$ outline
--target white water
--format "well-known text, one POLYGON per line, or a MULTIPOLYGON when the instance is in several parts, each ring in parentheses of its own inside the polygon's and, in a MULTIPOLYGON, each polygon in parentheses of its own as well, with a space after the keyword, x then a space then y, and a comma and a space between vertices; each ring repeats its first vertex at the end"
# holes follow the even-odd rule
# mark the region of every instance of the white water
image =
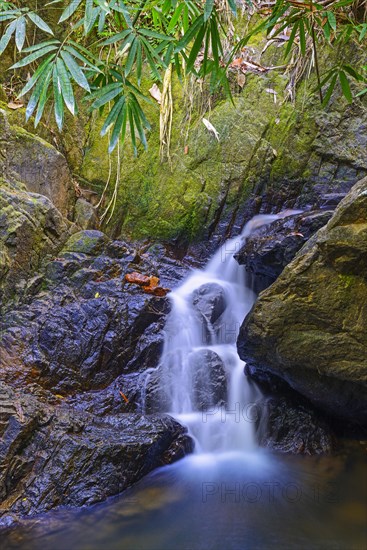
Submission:
POLYGON ((194 270, 178 288, 171 293, 172 309, 167 320, 165 330, 165 342, 159 369, 160 377, 159 383, 165 403, 169 403, 168 412, 188 428, 196 443, 195 449, 197 453, 241 451, 249 451, 255 447, 251 407, 258 394, 256 387, 250 385, 244 374, 245 363, 237 356, 236 341, 241 323, 253 304, 256 296, 246 283, 246 270, 232 257, 239 250, 248 236, 254 229, 278 219, 279 215, 260 215, 254 217, 245 227, 241 235, 225 242, 203 270, 194 270), (225 309, 213 324, 207 316, 200 316, 193 304, 193 292, 209 282, 223 288, 225 309), (210 364, 206 364, 201 355, 198 362, 198 352, 213 351, 223 361, 227 383, 227 394, 220 406, 211 401, 210 384, 210 364), (203 372, 200 377, 200 392, 208 395, 206 407, 198 407, 197 398, 197 382, 195 378, 198 368, 203 372))

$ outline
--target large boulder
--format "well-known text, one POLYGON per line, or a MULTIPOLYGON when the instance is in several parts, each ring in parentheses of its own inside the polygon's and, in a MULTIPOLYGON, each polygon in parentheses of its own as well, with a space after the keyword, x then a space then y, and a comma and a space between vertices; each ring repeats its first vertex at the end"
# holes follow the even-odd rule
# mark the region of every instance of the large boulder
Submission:
POLYGON ((37 270, 45 256, 57 253, 72 230, 71 224, 64 218, 47 196, 28 192, 25 186, 17 182, 9 183, 0 178, 0 301, 14 296, 19 290, 19 286, 37 270))
POLYGON ((319 407, 334 417, 362 426, 367 425, 367 177, 356 184, 340 204, 331 220, 306 244, 273 285, 262 293, 242 325, 238 340, 238 350, 241 358, 247 362, 247 372, 257 379, 271 385, 280 378, 319 407))
POLYGON ((0 382, 0 436, 0 524, 9 522, 9 514, 32 515, 63 505, 80 506, 95 503, 120 492, 156 467, 173 462, 192 450, 192 441, 186 434, 186 430, 168 416, 144 416, 136 414, 124 414, 105 416, 80 412, 70 406, 61 404, 51 405, 47 393, 38 391, 36 396, 28 389, 27 393, 17 392, 0 382))
MULTIPOLYGON (((3 311, 2 333, 0 337, 0 363, 4 381, 10 383, 35 381, 43 387, 64 395, 85 390, 96 390, 105 388, 119 375, 142 371, 157 366, 163 345, 163 331, 166 315, 170 311, 169 298, 152 296, 143 292, 139 286, 127 283, 124 276, 129 272, 138 270, 143 274, 159 276, 164 264, 158 268, 154 258, 149 255, 140 255, 125 243, 116 241, 112 242, 100 231, 85 230, 71 236, 58 256, 45 265, 44 269, 31 280, 18 298, 20 302, 16 308, 10 307, 3 311)), ((169 286, 175 285, 185 270, 177 263, 176 279, 165 279, 169 286)), ((173 278, 172 263, 168 265, 173 278)))
POLYGON ((0 167, 3 178, 11 182, 22 181, 30 193, 37 193, 48 197, 62 214, 66 216, 72 212, 76 197, 69 167, 64 156, 45 140, 12 123, 5 109, 0 109, 0 144, 1 148, 0 157, 0 167))
POLYGON ((261 291, 274 282, 286 266, 313 234, 327 223, 331 217, 333 212, 329 210, 324 211, 308 211, 303 213, 293 214, 277 220, 268 225, 261 226, 248 236, 244 245, 234 256, 240 265, 245 265, 248 273, 253 275, 254 286, 256 291, 261 291))

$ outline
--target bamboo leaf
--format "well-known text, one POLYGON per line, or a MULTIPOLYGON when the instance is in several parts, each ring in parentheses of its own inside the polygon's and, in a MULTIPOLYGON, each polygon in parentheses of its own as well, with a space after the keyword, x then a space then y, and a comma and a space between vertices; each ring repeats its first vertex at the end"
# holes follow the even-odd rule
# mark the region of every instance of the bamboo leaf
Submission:
POLYGON ((126 102, 125 102, 119 114, 113 129, 111 138, 108 151, 111 154, 117 144, 119 137, 121 137, 121 141, 124 141, 126 130, 127 117, 126 106, 126 102))
POLYGON ((204 22, 205 22, 210 18, 214 5, 214 0, 206 0, 204 10, 204 22))
POLYGON ((69 111, 74 115, 75 113, 75 100, 73 90, 68 73, 68 71, 63 60, 61 58, 57 58, 56 63, 56 67, 62 95, 66 105, 69 111))
POLYGON ((348 102, 352 103, 353 99, 353 98, 348 79, 345 74, 344 71, 339 71, 339 79, 343 93, 348 102))
POLYGON ((17 20, 15 38, 16 46, 19 52, 21 51, 24 45, 26 32, 26 21, 24 15, 17 20))
POLYGON ((11 67, 9 68, 14 69, 22 67, 23 67, 31 63, 41 57, 52 51, 54 51, 58 49, 59 48, 55 45, 52 45, 45 47, 31 54, 15 64, 11 67))
POLYGON ((61 90, 61 86, 59 81, 57 68, 55 64, 53 71, 53 81, 54 103, 54 109, 55 119, 58 127, 61 132, 63 126, 64 110, 62 97, 61 90))
POLYGON ((130 46, 129 52, 126 63, 124 72, 126 77, 129 74, 132 68, 135 59, 138 42, 138 38, 135 38, 130 46))
POLYGON ((304 23, 302 19, 300 19, 299 24, 299 30, 300 42, 300 46, 301 52, 303 56, 306 54, 306 37, 305 32, 304 23))
POLYGON ((23 88, 18 96, 18 98, 22 97, 23 96, 31 90, 48 66, 51 66, 50 61, 54 58, 55 54, 51 54, 49 57, 44 60, 27 83, 23 88))
POLYGON ((53 67, 49 66, 49 70, 44 82, 41 94, 39 99, 37 111, 34 124, 36 128, 37 127, 42 117, 44 110, 48 97, 49 86, 50 84, 52 72, 52 68, 53 67))
POLYGON ((330 26, 334 31, 335 33, 336 29, 336 18, 334 13, 330 11, 327 11, 326 13, 328 21, 328 22, 330 26))
POLYGON ((332 77, 330 81, 329 87, 323 99, 323 101, 322 106, 325 107, 329 102, 332 94, 334 90, 337 79, 337 73, 335 73, 332 77))
POLYGON ((52 30, 48 25, 40 16, 33 12, 29 12, 27 15, 36 26, 41 30, 47 33, 52 35, 54 34, 52 30))
POLYGON ((44 42, 39 43, 29 47, 23 49, 23 53, 31 53, 35 51, 39 50, 49 45, 53 45, 60 44, 60 42, 59 41, 55 39, 51 39, 44 42))
POLYGON ((77 84, 84 89, 90 93, 90 87, 88 81, 85 76, 81 68, 80 67, 69 53, 68 51, 62 50, 61 55, 72 77, 77 84))
POLYGON ((36 107, 42 91, 45 82, 49 73, 50 75, 52 71, 52 67, 50 64, 47 71, 42 74, 42 77, 38 81, 34 89, 27 106, 26 111, 26 122, 31 117, 36 107))
POLYGON ((109 90, 107 93, 96 99, 92 105, 91 104, 91 109, 97 109, 101 107, 107 103, 112 100, 121 93, 122 89, 121 85, 118 86, 120 87, 109 90))
POLYGON ((125 96, 121 96, 116 102, 112 108, 105 121, 102 127, 101 132, 101 136, 104 136, 108 131, 112 125, 116 120, 120 111, 122 108, 126 100, 125 96))
POLYGON ((13 20, 8 26, 5 32, 0 41, 0 55, 4 52, 10 41, 12 35, 16 28, 17 22, 17 20, 13 20))
POLYGON ((82 1, 83 0, 72 0, 72 1, 66 8, 62 14, 59 20, 59 24, 60 23, 70 18, 73 14, 78 8, 82 1))

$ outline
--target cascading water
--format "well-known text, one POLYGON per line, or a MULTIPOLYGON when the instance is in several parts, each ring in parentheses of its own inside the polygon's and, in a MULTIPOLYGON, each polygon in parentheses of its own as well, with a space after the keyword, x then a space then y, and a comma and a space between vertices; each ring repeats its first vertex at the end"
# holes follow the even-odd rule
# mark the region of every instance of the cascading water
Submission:
POLYGON ((253 230, 278 218, 276 215, 258 215, 248 222, 240 236, 226 241, 204 269, 195 271, 175 290, 170 295, 172 309, 166 323, 164 347, 160 364, 154 373, 158 378, 162 403, 168 412, 186 426, 196 442, 196 452, 221 452, 250 450, 255 446, 251 418, 251 404, 256 397, 257 389, 249 384, 244 375, 244 363, 239 359, 236 348, 236 341, 240 325, 255 301, 255 295, 246 283, 246 271, 233 257, 253 230))

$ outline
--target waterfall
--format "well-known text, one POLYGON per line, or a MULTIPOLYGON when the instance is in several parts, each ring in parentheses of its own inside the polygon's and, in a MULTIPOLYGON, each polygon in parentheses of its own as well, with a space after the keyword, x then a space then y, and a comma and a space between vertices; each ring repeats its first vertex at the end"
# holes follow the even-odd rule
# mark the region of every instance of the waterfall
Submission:
POLYGON ((252 404, 258 396, 258 391, 244 376, 244 362, 237 356, 236 341, 241 323, 255 301, 256 296, 247 283, 245 267, 239 265, 233 256, 243 245, 246 239, 254 229, 278 219, 278 215, 258 215, 248 222, 240 236, 227 240, 204 269, 192 271, 181 285, 170 294, 172 308, 166 322, 164 347, 159 367, 148 374, 145 385, 147 392, 153 377, 159 389, 159 406, 187 427, 196 444, 195 449, 196 453, 218 453, 232 451, 249 451, 255 447, 253 424, 252 404))

